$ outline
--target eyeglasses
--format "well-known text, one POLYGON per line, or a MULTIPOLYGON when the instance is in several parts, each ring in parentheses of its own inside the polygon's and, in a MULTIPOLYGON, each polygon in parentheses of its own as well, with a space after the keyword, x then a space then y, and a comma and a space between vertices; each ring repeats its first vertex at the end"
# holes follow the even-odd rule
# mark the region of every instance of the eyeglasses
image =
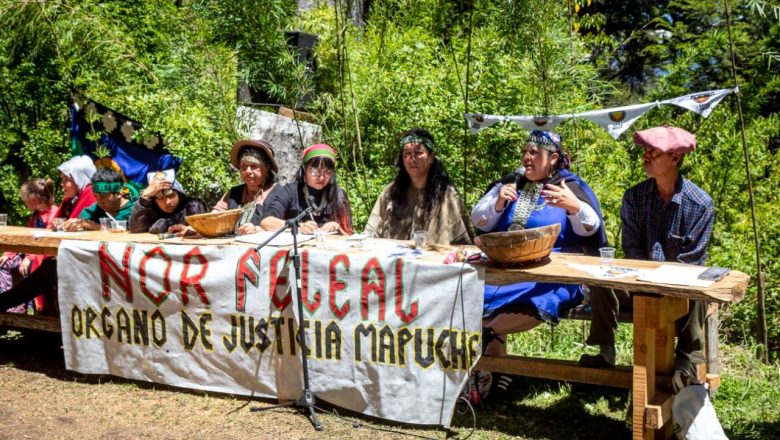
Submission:
POLYGON ((308 170, 308 174, 312 177, 313 177, 317 178, 323 176, 327 178, 332 178, 334 174, 334 170, 327 169, 323 170, 322 170, 315 168, 309 168, 308 170))

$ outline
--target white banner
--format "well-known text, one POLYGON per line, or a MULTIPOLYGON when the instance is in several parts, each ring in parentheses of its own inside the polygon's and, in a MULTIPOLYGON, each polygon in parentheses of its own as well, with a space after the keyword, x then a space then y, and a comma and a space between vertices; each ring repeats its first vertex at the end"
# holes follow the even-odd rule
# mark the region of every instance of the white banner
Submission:
POLYGON ((481 129, 489 127, 499 122, 506 120, 506 117, 502 116, 489 115, 481 114, 466 114, 465 117, 467 119, 471 133, 473 134, 477 133, 481 129))
MULTIPOLYGON (((289 265, 286 250, 268 248, 257 251, 250 247, 135 244, 111 242, 63 241, 58 252, 59 296, 66 368, 86 374, 107 374, 195 389, 271 398, 296 399, 302 395, 301 348, 294 336, 299 326, 293 312, 296 303, 287 283, 289 265)), ((347 254, 309 248, 302 253, 303 326, 309 351, 310 387, 317 397, 356 412, 406 423, 448 426, 459 391, 479 354, 484 274, 474 267, 377 256, 359 252, 347 254)))
POLYGON ((648 104, 641 104, 630 106, 620 107, 609 109, 586 112, 577 114, 578 117, 588 120, 597 124, 609 132, 609 133, 615 140, 624 132, 639 118, 647 112, 658 105, 657 103, 652 103, 648 104))
POLYGON ((571 118, 571 115, 558 115, 556 116, 547 116, 543 117, 539 116, 508 116, 507 119, 518 124, 528 131, 534 130, 534 129, 550 131, 555 129, 560 123, 571 118))
POLYGON ((701 115, 706 118, 712 111, 725 97, 734 92, 734 89, 721 89, 690 94, 666 100, 661 103, 673 104, 689 110, 701 115))
POLYGON ((468 114, 464 115, 468 122, 471 133, 475 134, 482 129, 489 127, 501 121, 511 121, 517 123, 527 130, 539 129, 544 130, 554 130, 561 122, 574 118, 581 118, 594 122, 609 132, 612 137, 616 139, 649 110, 662 104, 673 104, 695 112, 706 118, 712 111, 727 95, 734 93, 736 89, 720 89, 710 91, 698 92, 657 102, 604 109, 566 115, 534 116, 519 116, 468 114))

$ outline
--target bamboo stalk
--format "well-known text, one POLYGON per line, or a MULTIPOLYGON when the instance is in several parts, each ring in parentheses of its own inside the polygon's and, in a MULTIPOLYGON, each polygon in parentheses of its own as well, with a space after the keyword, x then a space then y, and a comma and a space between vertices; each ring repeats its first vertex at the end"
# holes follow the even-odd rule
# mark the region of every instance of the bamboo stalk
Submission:
POLYGON ((764 276, 762 265, 760 241, 758 237, 758 227, 757 222, 752 179, 750 171, 750 160, 746 137, 744 120, 736 72, 736 62, 733 37, 731 26, 731 15, 728 0, 724 0, 724 5, 730 48, 731 64, 731 68, 738 112, 740 126, 745 167, 747 180, 755 247, 758 286, 757 297, 758 309, 757 313, 758 339, 763 346, 763 353, 758 355, 766 363, 768 363, 768 336, 766 322, 765 299, 764 276))

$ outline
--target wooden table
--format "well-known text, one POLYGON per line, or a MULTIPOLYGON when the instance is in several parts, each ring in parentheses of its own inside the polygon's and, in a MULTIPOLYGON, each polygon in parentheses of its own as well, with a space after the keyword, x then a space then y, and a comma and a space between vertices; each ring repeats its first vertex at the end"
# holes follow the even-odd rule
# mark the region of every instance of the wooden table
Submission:
MULTIPOLYGON (((742 272, 732 271, 723 279, 706 288, 654 283, 639 280, 635 277, 600 279, 570 267, 571 263, 600 265, 600 258, 565 254, 552 254, 547 260, 535 265, 511 268, 505 268, 485 265, 486 283, 502 285, 525 281, 555 282, 569 284, 581 284, 633 291, 634 359, 633 365, 607 369, 580 368, 576 362, 513 356, 499 357, 483 356, 477 367, 487 370, 543 378, 632 388, 633 405, 633 437, 637 439, 671 435, 671 410, 673 398, 659 389, 657 379, 672 372, 674 358, 675 320, 687 313, 688 300, 692 299, 720 303, 735 303, 743 298, 750 278, 742 272)), ((65 234, 35 238, 31 229, 19 227, 2 227, 0 231, 0 250, 55 255, 62 239, 154 243, 161 242, 154 234, 140 234, 97 232, 65 234)), ((34 319, 46 318, 49 331, 59 331, 59 324, 56 318, 13 315, 0 313, 0 324, 32 328, 24 323, 34 319)), ((643 270, 651 270, 667 263, 633 260, 616 260, 615 265, 643 270)), ((167 244, 232 244, 230 239, 174 239, 163 240, 167 244)))
MULTIPOLYGON (((720 303, 735 303, 741 300, 746 292, 749 276, 739 271, 732 271, 723 279, 707 287, 696 287, 654 283, 638 280, 636 276, 613 279, 600 279, 573 268, 569 264, 600 264, 600 258, 565 254, 551 254, 549 259, 536 265, 514 268, 486 267, 486 283, 500 285, 529 281, 580 284, 626 290, 633 293, 633 308, 634 346, 633 365, 607 369, 580 368, 576 362, 511 356, 501 357, 483 356, 477 367, 492 371, 550 379, 632 388, 633 418, 632 433, 634 439, 641 439, 672 436, 671 412, 673 397, 659 389, 659 378, 671 374, 674 362, 675 320, 687 313, 689 299, 720 303)), ((614 265, 642 270, 651 270, 670 263, 624 259, 615 261, 614 265)))

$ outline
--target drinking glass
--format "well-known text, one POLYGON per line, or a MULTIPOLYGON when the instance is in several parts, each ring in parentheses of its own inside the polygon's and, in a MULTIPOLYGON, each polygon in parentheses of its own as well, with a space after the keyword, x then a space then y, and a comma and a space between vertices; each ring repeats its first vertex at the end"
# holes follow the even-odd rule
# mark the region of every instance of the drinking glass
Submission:
POLYGON ((416 249, 420 249, 422 250, 426 243, 427 235, 427 231, 423 230, 416 230, 418 231, 414 231, 413 236, 415 247, 416 249))
POLYGON ((602 247, 599 248, 601 259, 602 266, 605 270, 611 268, 614 261, 615 255, 615 247, 602 247))

